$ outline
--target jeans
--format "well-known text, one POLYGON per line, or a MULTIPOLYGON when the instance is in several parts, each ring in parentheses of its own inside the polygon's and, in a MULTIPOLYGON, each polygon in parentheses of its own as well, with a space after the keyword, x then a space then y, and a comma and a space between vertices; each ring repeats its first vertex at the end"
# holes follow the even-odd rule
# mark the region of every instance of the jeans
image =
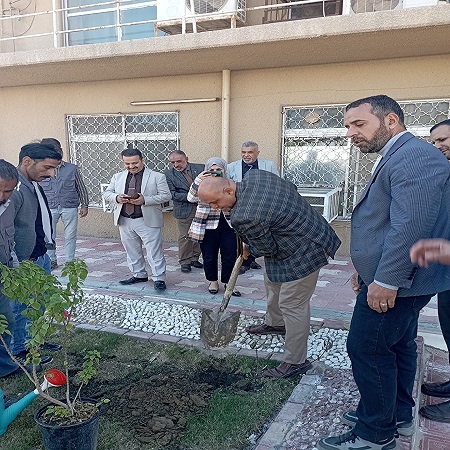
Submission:
MULTIPOLYGON (((26 305, 17 300, 13 300, 11 305, 15 320, 15 325, 10 347, 12 353, 16 355, 27 349, 25 343, 29 338, 28 329, 29 319, 21 314, 26 309, 26 305)), ((34 263, 45 270, 49 275, 51 272, 51 260, 47 253, 37 259, 34 263)))
POLYGON ((419 311, 431 300, 431 295, 410 297, 397 297, 394 307, 382 314, 370 309, 367 303, 367 286, 362 284, 357 299, 351 322, 347 343, 347 351, 352 363, 353 376, 360 392, 360 400, 357 409, 358 421, 354 429, 355 435, 374 443, 391 438, 395 435, 397 421, 412 421, 412 409, 415 405, 412 395, 417 363, 417 350, 416 341, 419 311))
MULTIPOLYGON (((56 226, 60 217, 64 226, 64 232, 65 242, 64 246, 65 250, 65 262, 69 262, 75 259, 75 252, 77 236, 78 214, 78 208, 66 208, 58 207, 58 208, 50 210, 52 215, 52 237, 55 242, 56 238, 56 226)), ((48 250, 48 254, 51 260, 52 261, 57 261, 56 253, 56 249, 52 250, 48 250)))
MULTIPOLYGON (((5 348, 1 342, 0 345, 0 378, 5 376, 17 370, 18 366, 11 358, 8 354, 5 348)), ((0 314, 4 314, 9 325, 8 329, 11 333, 14 328, 14 315, 11 308, 11 303, 10 299, 5 296, 1 291, 2 286, 0 283, 0 314)), ((6 333, 2 335, 7 347, 10 347, 11 336, 6 333)))
POLYGON ((450 290, 438 293, 438 311, 439 321, 443 337, 446 343, 448 351, 450 351, 450 290))

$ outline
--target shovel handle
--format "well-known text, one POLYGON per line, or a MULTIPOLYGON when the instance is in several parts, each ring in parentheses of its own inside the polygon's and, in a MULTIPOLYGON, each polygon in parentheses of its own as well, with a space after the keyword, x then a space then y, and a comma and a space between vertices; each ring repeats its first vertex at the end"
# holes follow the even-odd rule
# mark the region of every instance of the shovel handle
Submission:
POLYGON ((235 263, 227 285, 219 311, 222 312, 227 308, 229 301, 234 290, 239 273, 239 271, 244 259, 243 256, 243 248, 241 239, 238 236, 237 240, 238 250, 238 257, 235 263))

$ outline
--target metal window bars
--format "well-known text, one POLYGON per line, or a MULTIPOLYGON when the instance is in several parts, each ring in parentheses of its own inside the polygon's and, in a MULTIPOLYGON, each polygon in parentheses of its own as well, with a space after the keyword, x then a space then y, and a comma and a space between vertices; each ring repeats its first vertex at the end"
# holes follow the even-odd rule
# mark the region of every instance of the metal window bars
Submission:
MULTIPOLYGON (((339 216, 348 218, 370 178, 374 163, 377 158, 377 154, 363 154, 345 137, 346 133, 343 123, 344 105, 291 106, 283 108, 282 150, 282 175, 295 184, 305 196, 309 189, 312 193, 319 188, 324 190, 324 194, 337 188, 341 188, 339 207, 339 216)), ((407 129, 417 136, 428 139, 430 127, 450 117, 450 99, 435 99, 431 100, 415 100, 399 102, 404 111, 407 129)))
POLYGON ((168 153, 179 148, 179 112, 163 112, 165 113, 85 115, 70 115, 66 118, 68 133, 70 154, 70 161, 79 166, 89 194, 90 206, 103 207, 103 203, 99 186, 103 184, 109 184, 112 176, 123 169, 120 152, 129 146, 139 149, 143 154, 148 168, 163 173, 168 167, 168 153))

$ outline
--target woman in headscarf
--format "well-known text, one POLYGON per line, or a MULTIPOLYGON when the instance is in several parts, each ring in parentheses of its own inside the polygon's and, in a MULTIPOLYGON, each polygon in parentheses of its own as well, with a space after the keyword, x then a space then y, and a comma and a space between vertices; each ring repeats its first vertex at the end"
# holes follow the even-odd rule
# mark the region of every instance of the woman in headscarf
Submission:
MULTIPOLYGON (((213 157, 208 160, 205 165, 205 170, 196 177, 190 188, 187 198, 191 203, 198 203, 197 209, 188 234, 189 238, 200 243, 202 253, 205 276, 209 282, 208 291, 212 294, 219 293, 218 268, 219 251, 221 258, 221 281, 226 286, 228 282, 235 262, 237 257, 237 240, 236 235, 231 226, 230 219, 230 214, 218 209, 214 209, 199 199, 197 194, 199 185, 205 177, 216 176, 226 177, 226 172, 227 164, 225 160, 217 157, 213 157)), ((237 296, 242 296, 238 290, 234 290, 232 295, 237 296)))

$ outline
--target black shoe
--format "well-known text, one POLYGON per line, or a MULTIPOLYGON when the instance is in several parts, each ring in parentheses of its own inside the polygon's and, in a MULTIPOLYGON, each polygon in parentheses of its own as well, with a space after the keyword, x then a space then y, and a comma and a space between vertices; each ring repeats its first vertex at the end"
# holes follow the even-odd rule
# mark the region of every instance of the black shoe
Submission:
POLYGON ((187 273, 191 272, 191 264, 182 264, 181 267, 181 272, 187 273))
POLYGON ((239 272, 240 275, 242 275, 246 273, 250 268, 251 267, 245 266, 241 266, 239 272))
POLYGON ((212 283, 210 283, 208 289, 209 293, 213 295, 216 295, 219 291, 218 287, 217 289, 212 289, 211 286, 212 283))
POLYGON ((263 267, 254 261, 252 261, 249 266, 251 270, 252 269, 260 269, 263 267))
POLYGON ((440 383, 426 383, 422 384, 421 389, 422 393, 426 395, 437 397, 448 398, 450 398, 450 381, 446 381, 448 382, 440 383))
POLYGON ((433 421, 450 423, 450 400, 442 403, 422 407, 419 411, 419 414, 433 421))
POLYGON ((51 270, 54 270, 58 268, 58 264, 56 260, 52 261, 51 262, 51 270))
POLYGON ((62 345, 44 342, 40 347, 41 350, 54 351, 58 351, 62 349, 62 345))
POLYGON ((157 291, 162 291, 166 290, 166 285, 164 281, 159 280, 154 282, 154 289, 157 291))
MULTIPOLYGON (((27 351, 23 351, 18 354, 13 356, 23 365, 25 365, 25 362, 28 356, 28 352, 27 351)), ((49 356, 41 355, 41 363, 39 364, 47 364, 52 362, 53 361, 53 357, 49 356)), ((31 363, 30 366, 31 368, 31 363)))
MULTIPOLYGON (((231 295, 237 297, 241 297, 242 293, 241 295, 241 292, 235 289, 235 291, 234 289, 231 295)), ((227 286, 225 283, 224 286, 225 291, 227 286)))
POLYGON ((198 261, 191 261, 191 266, 195 268, 199 268, 199 269, 203 268, 203 264, 198 261))
POLYGON ((142 278, 138 278, 133 276, 133 277, 130 278, 125 280, 119 281, 119 284, 124 285, 130 285, 142 282, 146 282, 148 281, 148 277, 142 278))

